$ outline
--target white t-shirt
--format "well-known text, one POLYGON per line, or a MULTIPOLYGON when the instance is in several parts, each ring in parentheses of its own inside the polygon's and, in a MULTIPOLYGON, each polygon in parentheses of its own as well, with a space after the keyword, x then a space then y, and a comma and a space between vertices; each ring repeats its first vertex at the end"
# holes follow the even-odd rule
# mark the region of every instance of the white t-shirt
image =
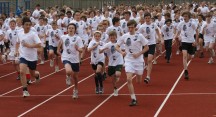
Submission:
POLYGON ((142 51, 143 47, 144 46, 148 44, 148 40, 141 34, 138 33, 134 35, 130 35, 129 33, 125 34, 117 41, 117 43, 120 47, 123 44, 125 44, 125 50, 127 54, 126 55, 124 59, 125 59, 125 62, 144 62, 143 55, 140 56, 136 58, 133 57, 133 53, 134 54, 138 53, 142 51))
POLYGON ((106 32, 108 35, 111 31, 115 31, 117 34, 117 38, 121 37, 124 33, 123 32, 122 28, 120 26, 116 27, 115 26, 111 26, 109 27, 108 27, 106 32))
POLYGON ((198 8, 202 11, 201 12, 204 16, 209 12, 210 12, 208 7, 200 7, 198 8))
POLYGON ((66 60, 71 62, 72 63, 78 63, 80 62, 79 55, 79 51, 76 50, 75 45, 79 46, 78 47, 78 48, 82 48, 84 47, 82 41, 82 39, 78 36, 77 35, 71 36, 67 35, 63 35, 61 38, 61 39, 63 43, 63 48, 62 59, 61 57, 62 61, 66 60))
MULTIPOLYGON (((2 41, 4 40, 0 41, 0 45, 4 45, 4 41, 2 41)), ((3 35, 3 32, 0 28, 0 36, 3 35)))
POLYGON ((82 39, 85 38, 86 38, 87 31, 86 33, 87 26, 85 22, 81 20, 79 21, 73 20, 69 23, 74 23, 77 27, 77 35, 81 37, 82 39))
POLYGON ((94 46, 98 43, 100 43, 96 48, 91 51, 91 64, 98 64, 98 62, 103 62, 104 63, 105 62, 105 58, 104 53, 99 53, 99 49, 100 49, 104 46, 104 42, 100 41, 98 42, 97 43, 95 39, 92 39, 92 42, 91 40, 88 46, 88 49, 93 47, 94 46))
POLYGON ((37 59, 37 48, 30 48, 24 47, 22 43, 24 42, 30 44, 37 44, 41 43, 41 41, 36 33, 35 33, 31 31, 28 33, 24 33, 24 31, 23 31, 19 33, 18 36, 17 43, 20 43, 19 51, 20 53, 20 57, 26 59, 28 61, 37 61, 38 57, 37 59))
POLYGON ((47 37, 48 35, 49 44, 50 46, 57 47, 59 42, 59 41, 58 37, 57 39, 55 35, 58 35, 59 38, 63 35, 61 30, 60 29, 52 30, 54 29, 49 29, 46 33, 47 37))
POLYGON ((62 20, 61 18, 57 20, 57 23, 58 27, 62 32, 62 33, 66 32, 66 29, 62 27, 62 23, 63 19, 62 20))
MULTIPOLYGON (((40 26, 39 24, 36 24, 34 27, 37 32, 38 35, 40 36, 44 36, 46 32, 45 27, 44 25, 40 26)), ((44 39, 43 37, 42 39, 44 39)))
POLYGON ((109 37, 107 33, 106 35, 105 31, 103 34, 102 32, 101 40, 102 42, 107 43, 109 42, 109 37))
POLYGON ((120 21, 120 25, 123 31, 123 35, 124 34, 128 33, 128 29, 127 24, 128 21, 127 21, 124 19, 120 21))
MULTIPOLYGON (((52 27, 50 24, 48 24, 44 26, 45 30, 45 32, 46 34, 48 30, 53 28, 52 27)), ((49 41, 49 39, 50 38, 46 37, 46 41, 49 41)))
POLYGON ((33 17, 37 19, 35 19, 36 23, 38 23, 38 20, 41 15, 40 12, 43 12, 45 10, 39 9, 41 10, 35 9, 32 14, 33 17))
POLYGON ((193 22, 190 21, 186 23, 187 22, 183 21, 182 22, 181 21, 177 27, 178 31, 182 32, 180 34, 182 41, 183 42, 191 43, 195 42, 194 35, 195 30, 197 29, 197 25, 193 22))
POLYGON ((215 26, 216 28, 216 23, 212 22, 209 24, 205 23, 202 28, 203 31, 204 29, 204 40, 205 42, 209 42, 215 38, 214 35, 216 34, 216 30, 215 26), (204 28, 205 27, 207 28, 204 28))
POLYGON ((92 27, 92 30, 93 32, 97 30, 97 27, 100 22, 100 20, 95 17, 93 18, 88 18, 87 21, 87 25, 92 27))
POLYGON ((158 26, 154 23, 152 23, 149 25, 145 23, 138 29, 139 34, 140 33, 144 35, 143 36, 147 39, 148 39, 148 45, 156 44, 156 29, 158 29, 158 26))
POLYGON ((74 19, 71 17, 72 18, 64 17, 62 21, 62 25, 63 23, 66 27, 63 27, 63 29, 66 33, 67 30, 67 27, 72 20, 74 19))
POLYGON ((174 26, 172 25, 168 27, 169 26, 166 25, 162 26, 162 27, 161 31, 164 36, 164 40, 166 40, 173 39, 174 35, 174 26))
POLYGON ((16 30, 12 30, 10 29, 8 30, 7 31, 5 37, 6 39, 10 41, 10 49, 11 51, 15 51, 17 39, 18 37, 18 32, 16 30))
POLYGON ((115 43, 109 42, 105 44, 101 49, 106 49, 105 52, 105 54, 106 52, 109 59, 109 61, 108 65, 111 66, 123 65, 124 64, 124 60, 122 54, 121 55, 118 51, 117 52, 115 48, 117 44, 118 43, 115 43))

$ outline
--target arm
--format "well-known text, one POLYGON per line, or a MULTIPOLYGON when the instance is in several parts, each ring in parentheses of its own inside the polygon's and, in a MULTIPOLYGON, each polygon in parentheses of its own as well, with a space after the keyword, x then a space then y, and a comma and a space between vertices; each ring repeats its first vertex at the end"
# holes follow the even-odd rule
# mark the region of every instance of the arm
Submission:
POLYGON ((138 52, 140 53, 133 54, 133 57, 136 58, 143 54, 149 50, 149 46, 147 45, 145 45, 142 51, 138 52))
POLYGON ((58 55, 61 55, 61 53, 63 42, 64 41, 60 40, 57 47, 57 51, 58 55))
POLYGON ((120 53, 124 56, 126 55, 126 52, 124 52, 121 50, 119 45, 116 45, 115 50, 116 48, 116 52, 117 51, 120 53))
POLYGON ((96 48, 99 44, 99 41, 97 44, 87 49, 88 53, 89 52, 96 48))

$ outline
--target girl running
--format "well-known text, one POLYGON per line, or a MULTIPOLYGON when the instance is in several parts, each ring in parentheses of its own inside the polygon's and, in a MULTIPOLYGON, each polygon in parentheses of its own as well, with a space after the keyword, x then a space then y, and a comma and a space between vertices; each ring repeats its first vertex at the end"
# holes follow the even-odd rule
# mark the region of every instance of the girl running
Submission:
POLYGON ((105 58, 104 53, 99 53, 99 49, 103 47, 102 46, 105 44, 101 41, 101 37, 102 33, 100 31, 96 31, 94 34, 94 40, 93 38, 91 42, 90 42, 87 50, 90 52, 91 52, 91 60, 92 68, 95 72, 95 82, 96 88, 95 90, 96 94, 102 94, 104 92, 103 85, 103 68, 105 60, 105 58))
POLYGON ((60 38, 63 34, 61 30, 56 28, 59 26, 57 26, 57 22, 55 21, 53 21, 52 24, 52 29, 49 29, 46 33, 46 34, 49 39, 49 53, 50 63, 50 67, 53 67, 54 65, 54 59, 55 61, 55 65, 56 63, 55 68, 55 72, 58 72, 59 70, 59 66, 58 59, 59 61, 57 53, 57 48, 60 38))
POLYGON ((73 98, 76 99, 78 98, 78 75, 80 67, 80 62, 79 55, 83 50, 84 45, 83 47, 82 39, 78 36, 76 34, 77 28, 75 24, 72 23, 68 25, 67 30, 68 34, 62 36, 59 42, 58 49, 58 54, 62 56, 61 57, 63 63, 65 67, 66 75, 66 83, 69 87, 71 84, 71 77, 73 77, 74 81, 73 98), (63 50, 62 55, 61 53, 61 49, 63 50))

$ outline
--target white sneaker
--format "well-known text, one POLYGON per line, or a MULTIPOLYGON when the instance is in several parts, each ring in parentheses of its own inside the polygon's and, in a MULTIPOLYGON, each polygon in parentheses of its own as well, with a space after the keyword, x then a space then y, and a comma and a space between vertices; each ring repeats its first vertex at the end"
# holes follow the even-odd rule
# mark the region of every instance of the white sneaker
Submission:
POLYGON ((179 55, 181 53, 178 51, 176 51, 176 55, 179 55))
POLYGON ((79 98, 78 97, 78 90, 75 90, 74 88, 72 98, 75 99, 79 98))
POLYGON ((55 66, 55 72, 58 72, 59 70, 59 66, 55 66))
POLYGON ((213 58, 210 58, 208 62, 208 64, 213 64, 214 63, 213 58))
POLYGON ((154 59, 153 64, 156 65, 157 63, 156 59, 155 61, 154 59))
POLYGON ((66 83, 69 87, 71 84, 71 77, 70 76, 66 76, 66 83))
POLYGON ((4 55, 2 55, 2 62, 5 63, 6 63, 6 56, 4 55))
POLYGON ((54 61, 52 60, 50 60, 50 67, 53 67, 54 65, 54 61))
POLYGON ((118 96, 118 89, 114 89, 114 96, 118 96))
POLYGON ((40 63, 42 66, 44 63, 44 61, 42 59, 40 63))
POLYGON ((23 91, 23 96, 24 98, 30 96, 29 92, 27 91, 23 91))

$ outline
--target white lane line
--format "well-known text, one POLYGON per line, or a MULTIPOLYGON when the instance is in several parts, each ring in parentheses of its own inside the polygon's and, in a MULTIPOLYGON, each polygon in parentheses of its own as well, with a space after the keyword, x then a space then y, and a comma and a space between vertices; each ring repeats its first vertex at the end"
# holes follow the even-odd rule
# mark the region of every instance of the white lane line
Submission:
MULTIPOLYGON (((108 96, 110 97, 108 97, 102 102, 91 111, 84 117, 89 117, 91 115, 99 108, 111 98, 114 94, 115 93, 113 93, 108 96)), ((127 83, 126 81, 118 90, 120 91, 127 83)), ((133 79, 137 76, 136 75, 131 78, 133 79)))
MULTIPOLYGON (((85 117, 89 117, 91 115, 99 108, 110 99, 113 95, 113 93, 108 96, 110 97, 108 97, 96 107, 85 116, 85 117)), ((156 60, 161 56, 162 56, 162 54, 164 54, 166 51, 161 52, 163 53, 161 54, 159 55, 154 59, 153 59, 152 63, 155 59, 156 60)), ((128 83, 126 82, 118 89, 120 90, 128 83)), ((133 76, 133 79, 135 76, 137 75, 133 76)), ((145 67, 144 70, 146 67, 145 65, 145 67)), ((136 95, 137 95, 137 94, 136 93, 136 95)))
MULTIPOLYGON (((51 100, 59 95, 72 88, 73 87, 75 86, 73 85, 71 86, 56 94, 49 98, 37 105, 30 109, 19 115, 17 116, 20 117, 21 117, 32 111, 42 105, 51 100)), ((81 83, 86 80, 92 77, 93 75, 94 77, 94 73, 92 74, 78 82, 78 84, 81 83)))
POLYGON ((0 66, 1 66, 5 65, 9 63, 13 63, 10 61, 2 64, 0 64, 0 66))
MULTIPOLYGON (((2 76, 0 78, 1 79, 8 76, 18 72, 15 71, 10 73, 9 73, 2 76)), ((45 63, 49 61, 48 59, 47 61, 43 62, 45 63)), ((36 65, 40 65, 42 64, 38 64, 36 65)))
MULTIPOLYGON (((160 106, 156 113, 155 113, 154 117, 157 117, 166 103, 169 98, 177 85, 181 78, 184 73, 184 70, 183 70, 178 78, 169 92, 163 102, 160 106)), ((190 60, 187 65, 188 67, 191 62, 191 60, 190 60)))
MULTIPOLYGON (((19 87, 18 87, 5 93, 0 95, 0 97, 1 97, 15 91, 23 87, 21 86, 19 87)), ((41 80, 52 75, 56 73, 59 73, 57 72, 53 72, 43 77, 41 77, 41 80)), ((82 60, 84 61, 90 58, 90 57, 86 58, 82 60)), ((66 68, 63 68, 59 70, 59 72, 65 69, 66 68)), ((34 80, 33 83, 35 82, 34 80)))
MULTIPOLYGON (((170 95, 175 96, 189 96, 204 95, 216 95, 216 93, 174 93, 170 95)), ((110 94, 79 94, 79 97, 84 97, 99 96, 110 96, 110 94)), ((165 96, 168 94, 136 94, 136 96, 165 96)), ((19 97, 19 98, 23 96, 20 95, 15 95, 11 96, 1 96, 0 98, 15 98, 19 97)), ((52 95, 31 95, 31 97, 50 97, 54 95, 52 95)), ((71 97, 71 95, 59 95, 56 97, 71 97)), ((120 96, 130 96, 130 94, 117 94, 120 96)))

